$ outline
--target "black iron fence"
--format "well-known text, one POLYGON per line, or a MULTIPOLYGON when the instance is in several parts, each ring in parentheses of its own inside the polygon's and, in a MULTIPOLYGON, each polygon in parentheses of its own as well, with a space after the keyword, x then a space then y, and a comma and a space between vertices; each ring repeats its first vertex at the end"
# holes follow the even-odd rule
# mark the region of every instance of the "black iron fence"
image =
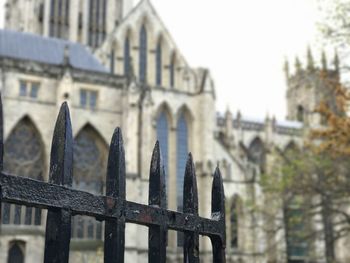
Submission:
MULTIPOLYGON (((121 131, 118 127, 114 132, 110 146, 107 171, 106 196, 97 196, 83 191, 79 191, 72 188, 73 169, 73 140, 69 109, 66 103, 63 103, 60 110, 53 135, 50 164, 49 183, 0 172, 0 206, 2 201, 19 205, 24 205, 48 210, 46 228, 44 263, 64 263, 69 261, 69 248, 71 236, 71 218, 75 215, 85 215, 94 217, 100 221, 105 221, 104 246, 104 263, 124 262, 125 238, 125 223, 134 223, 148 227, 149 262, 166 262, 166 243, 168 229, 184 232, 184 242, 183 246, 184 262, 199 262, 199 235, 205 235, 211 239, 213 255, 213 259, 215 263, 225 262, 225 205, 223 184, 219 169, 214 172, 212 191, 212 219, 207 219, 198 216, 198 196, 195 169, 191 154, 188 157, 185 174, 183 193, 183 213, 167 210, 166 203, 166 190, 164 168, 158 142, 153 152, 150 170, 149 187, 149 206, 132 202, 126 200, 126 178, 124 149, 121 131)), ((2 104, 0 99, 0 169, 3 170, 3 123, 2 104)))

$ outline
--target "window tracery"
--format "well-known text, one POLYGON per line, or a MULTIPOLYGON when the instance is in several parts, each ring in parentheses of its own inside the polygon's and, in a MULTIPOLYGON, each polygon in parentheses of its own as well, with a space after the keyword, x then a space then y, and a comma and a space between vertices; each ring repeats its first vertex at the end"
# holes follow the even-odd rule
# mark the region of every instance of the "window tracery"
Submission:
POLYGON ((106 36, 106 16, 107 0, 90 0, 89 7, 89 12, 90 10, 89 17, 89 45, 94 48, 99 46, 104 40, 106 36))
MULTIPOLYGON (((87 191, 94 194, 103 194, 105 186, 104 182, 104 178, 107 165, 107 154, 108 150, 106 145, 103 140, 95 130, 90 126, 86 126, 78 135, 75 140, 74 145, 73 179, 73 187, 80 190, 87 191)), ((82 239, 102 239, 102 224, 94 218, 83 216, 74 216, 72 220, 72 237, 82 239)))
POLYGON ((63 38, 67 38, 68 36, 69 20, 70 0, 51 0, 50 5, 50 36, 52 37, 63 38))
MULTIPOLYGON (((5 143, 4 160, 4 171, 13 174, 25 177, 28 177, 39 180, 43 180, 45 169, 45 160, 43 147, 40 136, 34 126, 28 118, 25 118, 17 124, 9 136, 5 143)), ((4 203, 2 206, 2 220, 3 224, 12 224, 41 225, 41 210, 37 208, 27 207, 16 205, 12 205, 4 203)))

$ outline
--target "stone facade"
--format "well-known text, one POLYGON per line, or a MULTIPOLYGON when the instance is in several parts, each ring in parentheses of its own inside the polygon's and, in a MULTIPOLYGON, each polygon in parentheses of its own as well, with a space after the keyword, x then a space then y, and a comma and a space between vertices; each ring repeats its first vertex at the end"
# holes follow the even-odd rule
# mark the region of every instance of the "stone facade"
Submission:
MULTIPOLYGON (((248 203, 264 205, 265 199, 258 183, 259 176, 269 170, 276 150, 284 150, 292 144, 302 145, 303 125, 298 121, 297 112, 299 105, 315 106, 316 99, 309 105, 310 97, 317 94, 319 83, 315 74, 308 83, 301 76, 311 76, 307 71, 297 72, 295 76, 288 76, 288 121, 278 121, 272 117, 261 120, 246 118, 240 112, 234 117, 229 110, 224 114, 215 113, 215 86, 208 69, 192 68, 183 56, 149 0, 144 0, 131 10, 132 2, 125 0, 108 1, 108 8, 104 7, 105 1, 54 0, 8 1, 6 13, 6 29, 32 33, 30 34, 17 33, 27 37, 32 34, 41 35, 35 41, 42 42, 50 36, 64 38, 46 44, 51 48, 56 42, 67 47, 64 52, 58 49, 61 62, 55 63, 11 55, 0 53, 0 86, 4 102, 5 151, 11 147, 7 141, 24 119, 36 128, 31 132, 40 138, 44 164, 43 179, 48 181, 48 172, 51 140, 56 116, 61 103, 67 100, 70 107, 74 133, 77 143, 77 154, 94 149, 99 153, 96 165, 103 165, 113 130, 118 126, 123 130, 126 152, 127 182, 127 200, 147 204, 149 166, 153 147, 157 138, 167 146, 161 145, 167 163, 168 209, 176 210, 181 204, 181 174, 185 157, 178 154, 185 150, 192 152, 196 163, 199 198, 199 215, 210 218, 210 190, 213 171, 218 163, 223 175, 227 206, 227 262, 286 262, 284 231, 273 237, 258 226, 269 222, 254 211, 248 203), (70 60, 74 54, 72 42, 80 42, 90 53, 85 56, 96 60, 105 70, 99 71, 79 68, 70 60), (91 20, 97 12, 102 15, 102 25, 91 20), (302 91, 309 82, 313 95, 302 91), (272 252, 270 246, 276 243, 280 244, 272 252), (31 90, 37 85, 37 93, 31 90), (59 5, 68 9, 57 9, 59 5)), ((41 215, 42 224, 30 225, 19 222, 3 224, 0 240, 0 262, 7 262, 7 258, 19 248, 27 263, 41 262, 43 258, 45 210, 41 215)), ((103 227, 86 220, 77 218, 71 246, 71 262, 102 262, 103 227)), ((147 228, 129 224, 126 228, 126 262, 147 262, 147 228)), ((180 262, 182 258, 181 250, 177 245, 177 234, 169 230, 168 247, 169 262, 180 262)), ((202 262, 211 262, 211 251, 209 239, 201 237, 200 244, 202 262)), ((80 179, 76 183, 77 187, 89 190, 100 179, 80 179)), ((90 165, 88 155, 81 154, 76 157, 77 171, 90 165)), ((10 220, 16 220, 16 207, 9 209, 10 220)), ((19 217, 25 217, 23 208, 19 217)))

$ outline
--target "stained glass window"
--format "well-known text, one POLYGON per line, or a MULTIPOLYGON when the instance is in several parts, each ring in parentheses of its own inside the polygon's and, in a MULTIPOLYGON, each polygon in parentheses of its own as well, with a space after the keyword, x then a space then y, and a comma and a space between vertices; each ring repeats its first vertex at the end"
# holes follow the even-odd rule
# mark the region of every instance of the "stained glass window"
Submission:
POLYGON ((157 86, 161 86, 162 84, 162 44, 160 39, 157 44, 156 51, 156 84, 157 86))
POLYGON ((20 81, 20 90, 19 95, 23 97, 27 96, 27 82, 23 81, 20 81))
POLYGON ((40 84, 39 82, 35 82, 23 80, 20 80, 19 85, 19 96, 24 97, 29 97, 33 99, 35 99, 38 97, 39 87, 40 89, 40 84))
POLYGON ((53 37, 64 38, 68 38, 69 19, 70 1, 71 0, 51 0, 50 5, 51 5, 50 14, 50 30, 49 28, 50 36, 53 37))
POLYGON ((130 40, 128 35, 125 40, 124 47, 124 74, 128 76, 130 73, 130 65, 131 61, 130 52, 130 40))
POLYGON ((308 254, 308 245, 306 237, 307 236, 306 219, 300 204, 299 205, 295 202, 295 203, 290 205, 286 208, 284 213, 286 225, 287 246, 288 262, 292 263, 297 262, 304 262, 308 254))
MULTIPOLYGON (((104 188, 104 180, 107 163, 107 155, 108 149, 101 136, 97 133, 95 129, 90 126, 86 126, 77 136, 74 143, 74 155, 73 172, 74 176, 73 187, 82 190, 95 194, 103 194, 104 188)), ((101 232, 102 224, 94 218, 83 216, 74 216, 72 222, 72 238, 91 239, 101 239, 102 237, 101 232)))
MULTIPOLYGON (((25 118, 17 124, 9 136, 5 143, 4 164, 4 171, 9 173, 40 180, 42 180, 45 172, 45 160, 43 147, 40 136, 35 127, 29 119, 25 118)), ((3 204, 2 209, 2 214, 3 224, 14 224, 41 225, 41 210, 36 208, 28 207, 24 207, 16 205, 3 204)))
POLYGON ((89 45, 94 48, 99 46, 104 40, 106 36, 106 16, 107 0, 88 0, 90 1, 89 6, 89 45))
POLYGON ((10 244, 10 248, 8 254, 8 258, 7 262, 10 263, 24 263, 24 242, 12 242, 14 243, 10 244))
POLYGON ((110 59, 110 73, 114 74, 115 72, 115 51, 114 47, 112 47, 109 59, 110 59))
POLYGON ((170 87, 173 88, 175 87, 175 54, 173 54, 171 58, 170 66, 169 67, 170 83, 170 87))
POLYGON ((248 150, 249 152, 249 160, 260 167, 261 171, 263 171, 265 166, 265 149, 263 143, 259 138, 255 138, 250 145, 248 150))
MULTIPOLYGON (((168 146, 169 132, 168 119, 165 112, 163 111, 159 116, 157 120, 157 124, 156 128, 157 132, 157 139, 159 142, 164 164, 166 176, 166 186, 168 182, 168 146)), ((165 188, 168 189, 168 188, 169 187, 165 188)))
POLYGON ((97 105, 97 99, 98 95, 97 91, 89 90, 85 89, 81 89, 80 92, 80 105, 81 107, 86 108, 95 109, 97 105))
POLYGON ((178 118, 177 127, 177 144, 176 142, 177 148, 177 200, 177 204, 179 211, 182 211, 183 201, 183 188, 184 176, 186 164, 186 162, 188 154, 188 128, 186 119, 184 115, 185 114, 181 114, 179 120, 178 118))
POLYGON ((301 122, 305 121, 304 120, 304 116, 305 112, 304 114, 304 109, 300 104, 297 109, 297 120, 301 122))
POLYGON ((140 33, 140 41, 139 60, 139 74, 140 82, 142 83, 146 83, 147 81, 147 48, 148 50, 147 43, 147 31, 145 26, 144 24, 141 28, 140 33))
POLYGON ((33 98, 37 98, 38 96, 39 87, 39 83, 33 82, 31 86, 30 97, 33 98))
POLYGON ((231 238, 230 240, 230 244, 232 248, 238 248, 238 207, 237 200, 235 199, 232 204, 230 214, 230 234, 231 238))

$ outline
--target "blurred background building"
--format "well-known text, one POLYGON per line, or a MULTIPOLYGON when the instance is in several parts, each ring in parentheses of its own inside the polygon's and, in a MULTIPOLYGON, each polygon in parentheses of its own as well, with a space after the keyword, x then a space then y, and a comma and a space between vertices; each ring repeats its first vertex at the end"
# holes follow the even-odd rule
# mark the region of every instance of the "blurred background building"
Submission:
MULTIPOLYGON (((269 208, 258 182, 260 175, 269 172, 275 151, 283 152, 302 144, 304 128, 320 124, 322 120, 311 110, 319 100, 325 84, 317 72, 324 70, 332 78, 339 78, 338 66, 328 70, 325 64, 318 68, 309 51, 307 67, 303 68, 297 60, 295 72, 291 73, 286 63, 288 120, 278 121, 271 115, 262 120, 246 118, 240 112, 233 114, 228 110, 223 114, 216 112, 215 84, 208 68, 191 68, 149 0, 144 0, 134 7, 131 0, 18 0, 6 2, 5 30, 0 30, 0 84, 4 106, 5 144, 4 171, 41 180, 48 180, 49 155, 54 124, 61 102, 68 101, 71 112, 75 140, 74 151, 74 187, 96 194, 104 194, 108 145, 115 127, 121 127, 124 135, 127 165, 127 200, 148 203, 148 178, 151 155, 155 141, 159 139, 165 163, 168 207, 173 210, 182 209, 183 177, 187 153, 193 152, 198 179, 200 216, 210 217, 210 190, 213 171, 218 163, 223 174, 227 207, 227 262, 322 262, 322 241, 315 238, 313 247, 286 238, 287 224, 277 235, 266 230, 275 224, 254 210, 254 204, 269 208)), ((3 204, 0 243, 0 262, 16 263, 20 262, 35 263, 43 261, 45 230, 45 211, 13 205, 3 204)), ((71 262, 102 262, 103 224, 90 217, 75 216, 72 221, 71 262)), ((126 262, 147 262, 148 228, 128 224, 126 232, 126 262)), ((182 262, 181 239, 175 232, 169 231, 168 244, 168 262, 182 262)), ((209 239, 201 238, 200 247, 202 262, 211 262, 211 247, 209 239)), ((282 219, 284 211, 278 211, 282 219)))

